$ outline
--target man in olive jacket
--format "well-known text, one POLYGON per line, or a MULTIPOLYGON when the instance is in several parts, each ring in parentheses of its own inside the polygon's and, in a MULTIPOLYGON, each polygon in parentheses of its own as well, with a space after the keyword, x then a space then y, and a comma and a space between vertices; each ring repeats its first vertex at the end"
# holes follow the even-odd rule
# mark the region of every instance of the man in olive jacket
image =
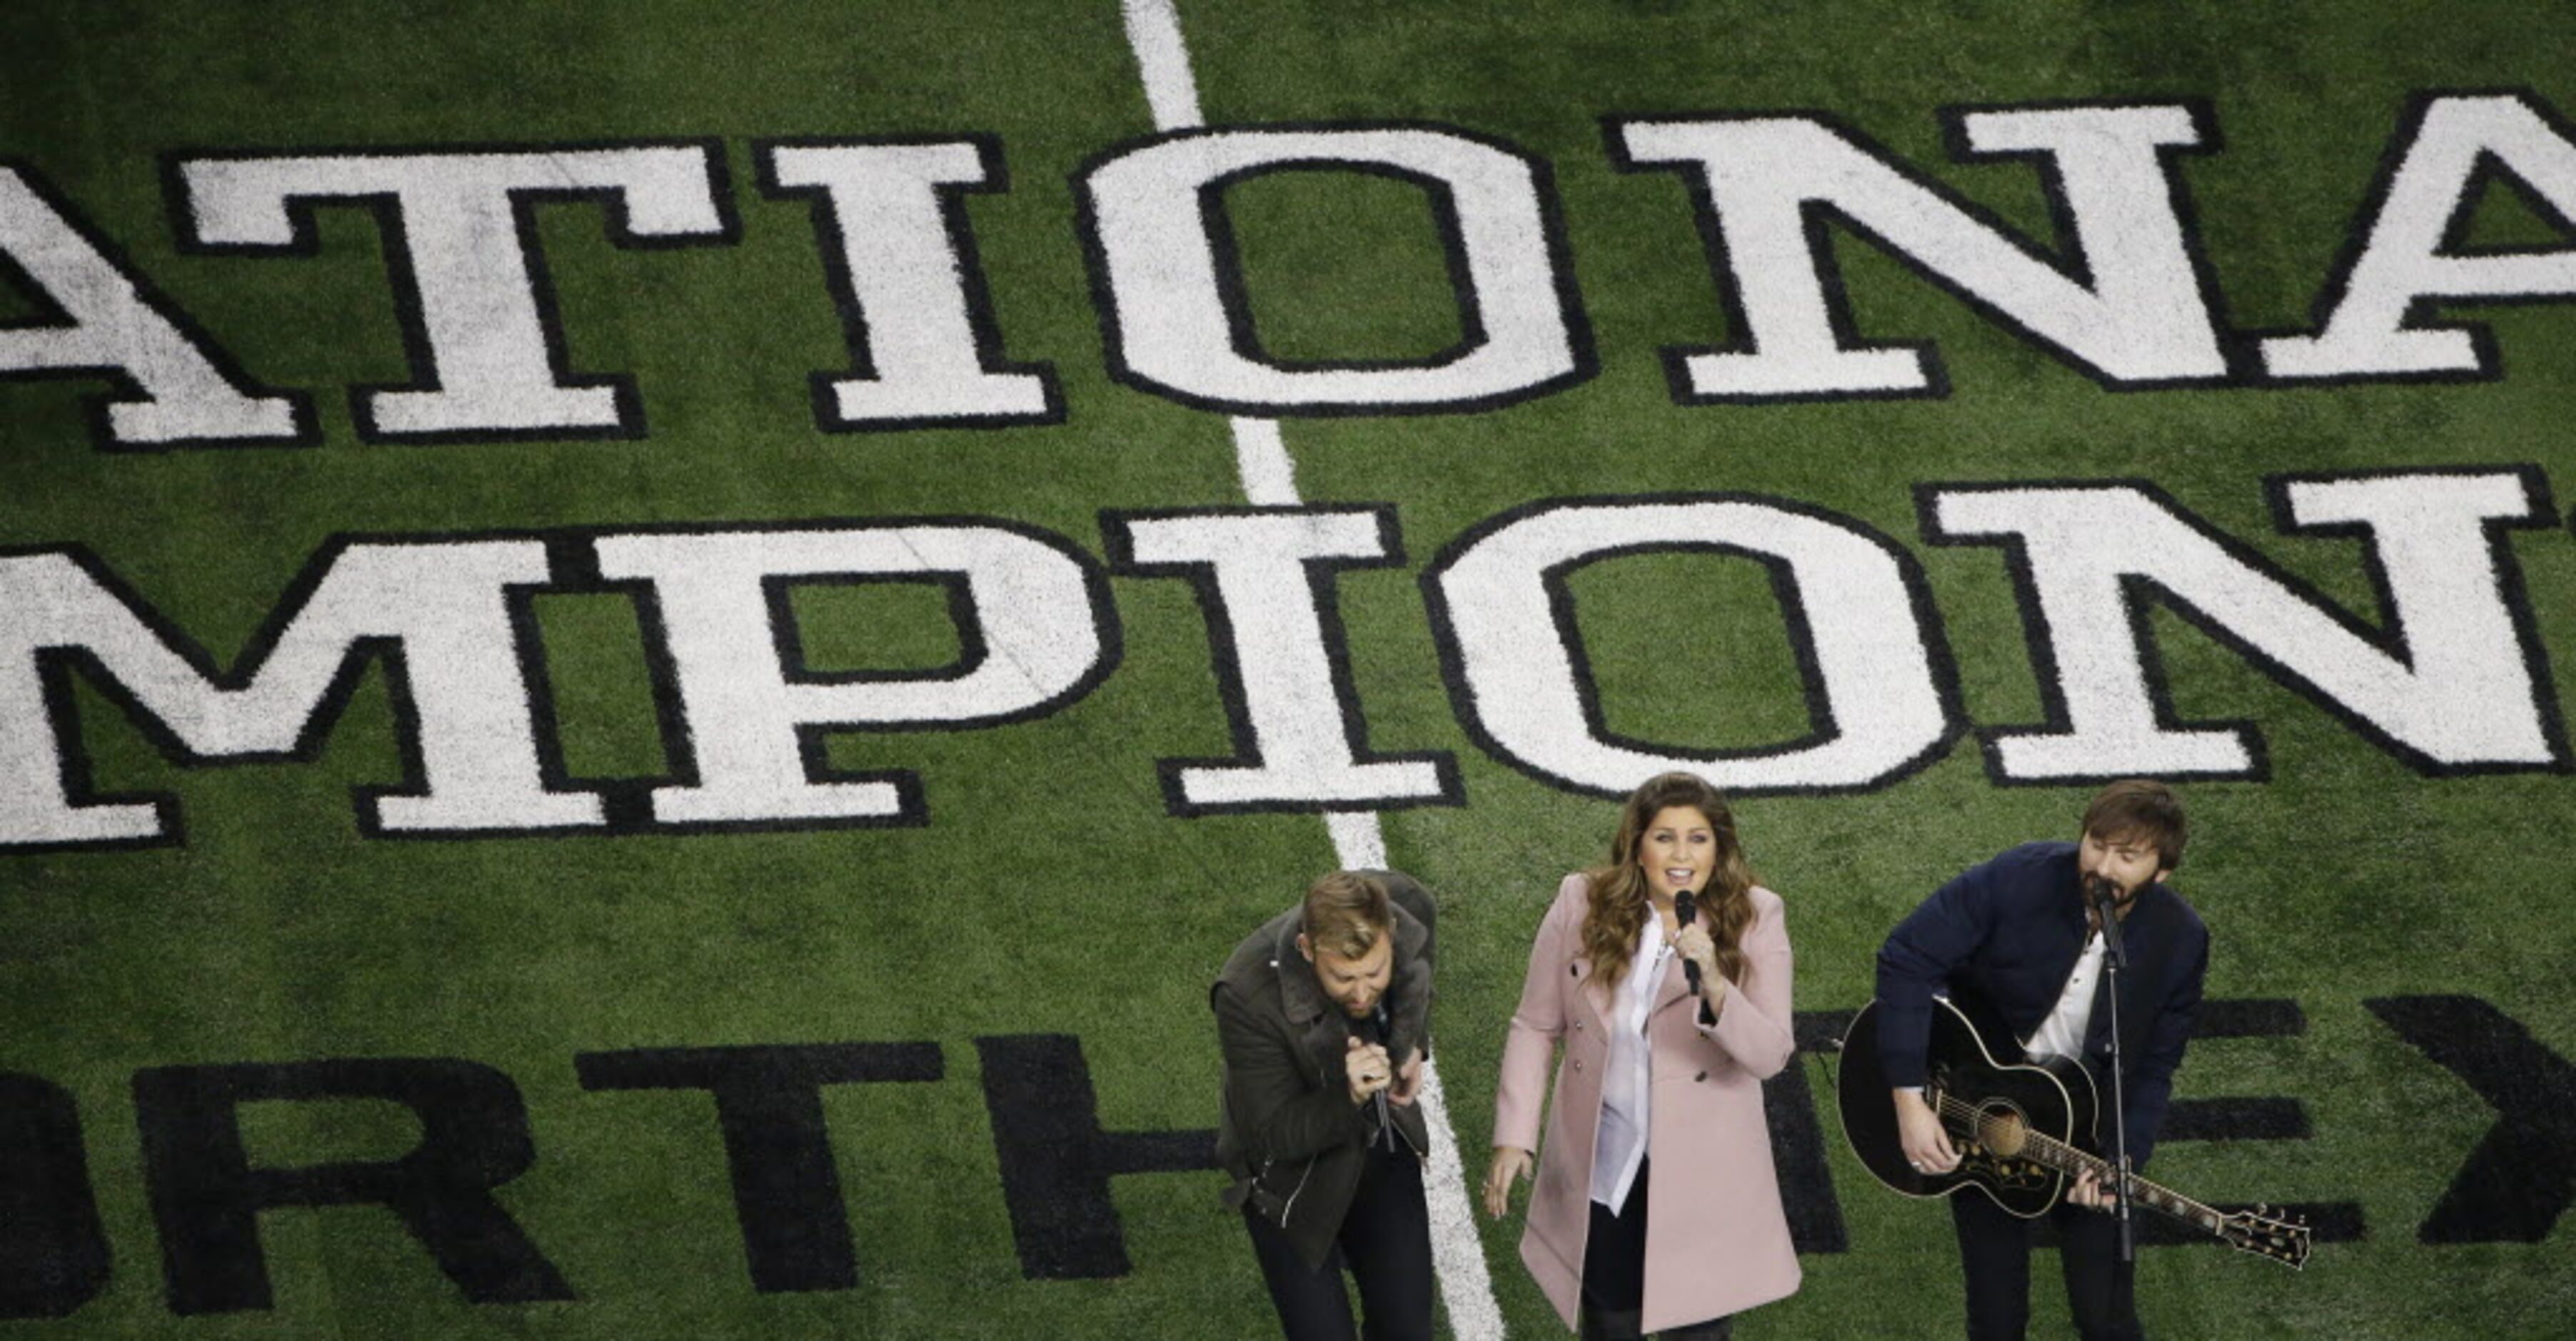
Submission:
POLYGON ((1409 877, 1394 872, 1335 872, 1317 881, 1301 903, 1267 922, 1232 953, 1210 993, 1225 1068, 1217 1154, 1233 1180, 1225 1200, 1242 1211, 1273 1302, 1289 1341, 1324 1341, 1355 1336, 1343 1269, 1357 1282, 1369 1338, 1430 1338, 1433 1282, 1423 1172, 1429 1134, 1415 1100, 1427 1047, 1435 912, 1429 893, 1409 877))

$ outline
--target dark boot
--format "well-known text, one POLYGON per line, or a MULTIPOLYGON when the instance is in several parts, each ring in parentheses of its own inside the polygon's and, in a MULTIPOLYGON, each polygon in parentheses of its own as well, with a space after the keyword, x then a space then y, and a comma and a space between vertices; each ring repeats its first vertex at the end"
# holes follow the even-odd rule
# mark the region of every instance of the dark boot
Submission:
POLYGON ((1668 1329, 1657 1334, 1664 1341, 1728 1341, 1731 1336, 1731 1314, 1680 1328, 1668 1329))
POLYGON ((1638 1341, 1640 1334, 1641 1310, 1624 1310, 1614 1311, 1597 1309, 1587 1302, 1580 1307, 1578 1318, 1578 1341, 1638 1341))

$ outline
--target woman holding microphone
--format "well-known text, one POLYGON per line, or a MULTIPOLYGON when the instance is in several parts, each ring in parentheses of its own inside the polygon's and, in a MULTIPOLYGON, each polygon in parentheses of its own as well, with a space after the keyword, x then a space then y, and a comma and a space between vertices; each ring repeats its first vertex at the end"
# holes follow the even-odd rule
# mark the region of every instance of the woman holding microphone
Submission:
POLYGON ((1560 1315, 1586 1338, 1727 1337, 1732 1314, 1793 1293, 1801 1276, 1780 1200, 1764 1115, 1761 1081, 1783 1069, 1791 1057, 1791 953, 1779 897, 1754 883, 1724 799, 1698 775, 1674 771, 1647 780, 1624 803, 1606 866, 1565 877, 1539 928, 1503 1054, 1494 1126, 1495 1153, 1482 1190, 1489 1215, 1506 1214, 1512 1183, 1536 1171, 1521 1256, 1560 1315), (1559 1057, 1543 1145, 1538 1137, 1551 1053, 1559 1057))

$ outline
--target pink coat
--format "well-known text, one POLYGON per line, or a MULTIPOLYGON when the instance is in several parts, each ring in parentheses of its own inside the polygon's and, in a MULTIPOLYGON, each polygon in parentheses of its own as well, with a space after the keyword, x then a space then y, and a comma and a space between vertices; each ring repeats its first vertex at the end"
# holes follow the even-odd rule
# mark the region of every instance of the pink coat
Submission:
MULTIPOLYGON (((1781 1204, 1760 1085, 1791 1059, 1791 952, 1779 896, 1757 886, 1750 893, 1757 917, 1745 936, 1746 983, 1728 989, 1714 1027, 1700 1025, 1677 955, 1670 962, 1648 1018, 1650 1048, 1649 1201, 1642 1327, 1650 1333, 1748 1309, 1795 1292, 1802 1276, 1781 1204)), ((1592 975, 1580 943, 1589 883, 1577 873, 1566 877, 1539 930, 1505 1046, 1494 1120, 1494 1144, 1539 1151, 1521 1253, 1532 1275, 1570 1327, 1575 1326, 1586 1237, 1611 995, 1592 975), (1538 1139, 1549 1059, 1563 1044, 1543 1147, 1538 1139)))

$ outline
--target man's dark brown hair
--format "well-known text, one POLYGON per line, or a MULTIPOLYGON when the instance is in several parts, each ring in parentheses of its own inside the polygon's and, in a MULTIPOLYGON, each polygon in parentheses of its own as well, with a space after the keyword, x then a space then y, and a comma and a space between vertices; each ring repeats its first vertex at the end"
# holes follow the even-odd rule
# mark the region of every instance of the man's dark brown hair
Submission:
POLYGON ((2159 868, 2169 872, 2180 866, 2188 834, 2181 800, 2168 786, 2151 780, 2128 779, 2114 782, 2103 788, 2089 803, 2083 815, 2082 832, 2106 841, 2134 840, 2152 843, 2159 853, 2159 868))

